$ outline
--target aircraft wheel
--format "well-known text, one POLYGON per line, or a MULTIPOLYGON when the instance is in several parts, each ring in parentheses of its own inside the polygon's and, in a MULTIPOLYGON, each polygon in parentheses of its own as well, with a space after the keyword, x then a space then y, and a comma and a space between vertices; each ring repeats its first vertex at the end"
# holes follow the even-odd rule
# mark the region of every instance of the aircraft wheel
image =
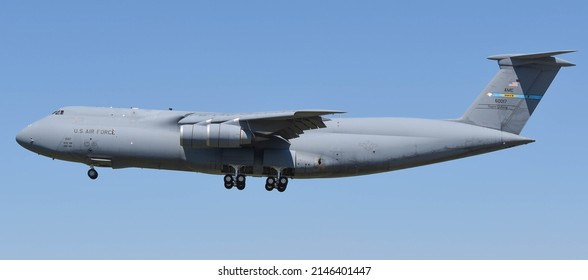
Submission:
POLYGON ((245 188, 246 182, 246 177, 243 175, 238 175, 236 178, 236 186, 238 190, 243 190, 245 188))
POLYGON ((279 180, 279 184, 281 184, 285 186, 287 186, 288 182, 288 178, 286 177, 280 177, 279 180))
POLYGON ((280 192, 284 192, 286 190, 288 182, 288 178, 286 177, 281 177, 278 179, 277 186, 277 190, 280 192))
POLYGON ((98 176, 98 172, 93 168, 92 168, 88 170, 87 174, 89 178, 93 180, 97 179, 98 176))
POLYGON ((271 185, 273 186, 275 184, 276 180, 274 177, 269 177, 266 179, 266 183, 267 185, 271 185))
POLYGON ((274 189, 276 181, 274 177, 268 177, 266 181, 265 189, 268 191, 272 191, 274 189))
POLYGON ((226 189, 230 189, 232 188, 234 184, 234 180, 232 175, 225 175, 224 180, 224 185, 226 189))

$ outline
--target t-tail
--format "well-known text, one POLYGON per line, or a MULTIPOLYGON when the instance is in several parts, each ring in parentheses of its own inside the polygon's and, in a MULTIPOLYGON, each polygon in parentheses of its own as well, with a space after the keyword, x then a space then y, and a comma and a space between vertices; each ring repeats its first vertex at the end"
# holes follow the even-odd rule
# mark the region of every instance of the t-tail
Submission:
POLYGON ((573 52, 569 50, 561 51, 527 54, 512 54, 491 56, 487 59, 498 61, 500 70, 462 117, 457 121, 470 124, 499 130, 519 135, 561 67, 575 66, 575 64, 552 56, 573 52))

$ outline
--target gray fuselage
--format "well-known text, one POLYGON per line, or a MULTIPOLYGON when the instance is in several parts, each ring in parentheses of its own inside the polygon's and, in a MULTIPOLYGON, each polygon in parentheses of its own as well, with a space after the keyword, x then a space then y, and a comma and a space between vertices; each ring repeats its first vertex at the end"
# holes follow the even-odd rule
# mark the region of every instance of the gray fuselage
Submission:
POLYGON ((351 176, 390 171, 450 160, 498 150, 532 142, 529 138, 497 130, 449 120, 434 120, 399 118, 336 118, 324 121, 325 128, 307 130, 297 138, 287 140, 279 137, 259 141, 237 148, 197 148, 185 147, 180 144, 180 126, 177 122, 191 112, 159 110, 83 107, 66 107, 28 126, 17 135, 17 141, 24 147, 39 154, 57 159, 82 163, 92 166, 123 168, 131 167, 191 171, 213 174, 227 174, 237 170, 243 174, 254 176, 270 176, 279 172, 290 178, 322 178, 351 176))

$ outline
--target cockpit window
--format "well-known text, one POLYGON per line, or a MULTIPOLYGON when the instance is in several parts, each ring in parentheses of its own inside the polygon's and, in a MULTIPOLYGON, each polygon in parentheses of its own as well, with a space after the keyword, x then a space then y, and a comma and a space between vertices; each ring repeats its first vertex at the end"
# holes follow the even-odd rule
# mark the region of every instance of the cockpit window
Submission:
POLYGON ((64 114, 64 110, 58 110, 52 113, 54 115, 63 115, 64 114))

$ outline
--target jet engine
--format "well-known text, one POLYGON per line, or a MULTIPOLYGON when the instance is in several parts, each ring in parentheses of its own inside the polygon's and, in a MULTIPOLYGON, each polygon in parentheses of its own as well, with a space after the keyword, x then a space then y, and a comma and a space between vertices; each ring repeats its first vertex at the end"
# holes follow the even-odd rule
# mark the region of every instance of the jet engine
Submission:
POLYGON ((181 125, 180 130, 180 143, 183 147, 190 148, 238 148, 244 145, 251 144, 252 140, 251 134, 243 130, 241 126, 233 124, 203 124, 181 125))

